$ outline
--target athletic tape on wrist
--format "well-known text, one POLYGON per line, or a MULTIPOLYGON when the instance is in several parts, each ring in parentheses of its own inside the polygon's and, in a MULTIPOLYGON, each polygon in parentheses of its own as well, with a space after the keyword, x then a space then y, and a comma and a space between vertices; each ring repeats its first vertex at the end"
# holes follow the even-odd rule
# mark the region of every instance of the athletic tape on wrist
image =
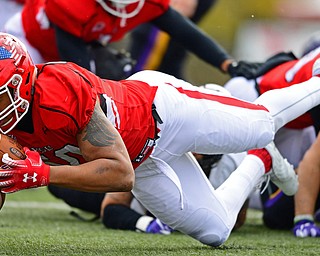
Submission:
POLYGON ((148 226, 151 222, 152 221, 155 219, 149 216, 143 216, 139 218, 136 224, 136 229, 139 231, 146 232, 148 226))
POLYGON ((310 214, 304 214, 302 215, 298 215, 294 217, 294 222, 295 224, 300 221, 303 220, 307 220, 314 221, 313 216, 310 214))

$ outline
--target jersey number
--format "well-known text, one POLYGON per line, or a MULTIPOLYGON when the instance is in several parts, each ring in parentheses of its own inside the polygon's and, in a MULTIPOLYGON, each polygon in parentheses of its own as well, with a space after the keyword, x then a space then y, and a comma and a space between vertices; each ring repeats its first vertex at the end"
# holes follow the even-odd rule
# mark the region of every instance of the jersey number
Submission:
MULTIPOLYGON (((55 152, 54 154, 56 157, 65 161, 71 165, 79 165, 80 163, 80 159, 82 159, 82 156, 79 148, 71 145, 66 145, 65 147, 56 151, 55 152)), ((42 155, 42 157, 43 161, 50 165, 59 165, 56 163, 48 162, 48 158, 42 155)))

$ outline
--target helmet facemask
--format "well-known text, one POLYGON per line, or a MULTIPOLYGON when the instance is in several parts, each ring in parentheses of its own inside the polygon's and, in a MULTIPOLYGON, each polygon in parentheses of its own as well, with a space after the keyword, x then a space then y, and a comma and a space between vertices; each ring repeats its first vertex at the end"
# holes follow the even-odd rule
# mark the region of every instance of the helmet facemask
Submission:
POLYGON ((0 111, 0 131, 5 134, 11 131, 27 112, 30 105, 28 101, 20 97, 19 93, 19 89, 23 81, 21 76, 15 73, 8 82, 0 88, 0 96, 6 94, 9 99, 10 103, 7 107, 0 111), (5 120, 11 115, 12 115, 10 119, 5 122, 5 120), (16 89, 12 89, 12 87, 16 87, 16 89))
POLYGON ((135 16, 139 13, 142 8, 144 4, 145 0, 107 0, 109 1, 101 0, 96 0, 97 4, 98 2, 104 10, 114 16, 121 18, 121 26, 125 26, 125 22, 126 20, 135 16), (127 10, 127 6, 132 4, 136 4, 136 7, 130 11, 127 10))
POLYGON ((2 102, 0 102, 1 107, 0 114, 0 132, 6 134, 12 130, 28 111, 31 99, 32 83, 32 78, 36 69, 25 47, 17 38, 5 33, 0 33, 0 95, 2 102), (8 105, 5 107, 6 101, 8 101, 8 105))

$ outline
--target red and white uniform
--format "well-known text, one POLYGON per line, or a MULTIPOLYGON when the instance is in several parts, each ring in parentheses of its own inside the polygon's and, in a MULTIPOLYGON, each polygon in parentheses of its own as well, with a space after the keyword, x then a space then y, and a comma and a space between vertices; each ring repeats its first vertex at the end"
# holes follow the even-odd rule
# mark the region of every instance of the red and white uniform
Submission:
MULTIPOLYGON (((316 49, 305 56, 298 60, 290 61, 276 67, 268 72, 258 79, 258 82, 261 95, 262 94, 270 90, 288 87, 294 84, 300 83, 306 81, 311 78, 313 65, 316 60, 320 58, 320 48, 316 49)), ((296 129, 300 129, 314 124, 311 118, 310 113, 307 113, 302 116, 287 124, 286 127, 296 129)))
MULTIPOLYGON (((121 40, 125 34, 140 24, 147 22, 163 14, 169 7, 169 0, 146 0, 138 15, 126 20, 125 25, 121 25, 122 19, 106 12, 96 1, 88 0, 82 1, 80 5, 78 1, 73 0, 67 1, 61 0, 27 0, 23 8, 22 12, 17 13, 5 26, 5 31, 17 37, 26 44, 32 58, 35 63, 41 63, 49 61, 56 61, 60 60, 54 31, 50 23, 51 21, 71 34, 83 39, 86 43, 99 40, 105 43, 121 40)), ((128 11, 136 6, 133 5, 128 7, 128 11)))
MULTIPOLYGON (((136 15, 126 20, 112 15, 104 10, 98 2, 90 0, 83 0, 80 5, 78 0, 73 0, 66 1, 62 0, 47 0, 46 2, 45 11, 48 17, 51 21, 71 34, 78 37, 82 38, 84 42, 89 42, 99 40, 110 42, 122 39, 125 34, 140 24, 150 21, 164 13, 169 7, 169 0, 145 0, 144 4, 138 15, 136 15)), ((131 4, 125 8, 129 12, 136 7, 135 4, 131 4)))
MULTIPOLYGON (((316 60, 320 58, 320 47, 319 47, 303 57, 298 60, 289 61, 278 66, 269 71, 265 74, 257 79, 258 87, 261 95, 262 94, 270 90, 278 89, 288 87, 294 84, 300 83, 306 81, 312 77, 312 71, 313 65, 316 60)), ((225 87, 229 92, 236 97, 246 100, 250 101, 254 101, 259 95, 256 88, 255 81, 246 79, 241 77, 231 78, 225 85, 225 87)), ((311 117, 310 113, 306 113, 293 121, 285 125, 285 127, 296 129, 301 129, 313 125, 313 121, 311 117)))
MULTIPOLYGON (((155 135, 155 124, 151 113, 153 101, 157 87, 151 87, 142 82, 136 81, 129 82, 125 81, 119 82, 99 79, 98 77, 71 63, 65 64, 57 64, 37 65, 39 71, 35 86, 35 93, 32 108, 32 115, 34 130, 33 135, 19 130, 15 130, 11 133, 17 137, 20 143, 40 152, 46 161, 55 164, 75 164, 84 163, 77 144, 76 137, 77 133, 87 125, 91 117, 97 98, 106 101, 107 117, 119 132, 126 145, 131 159, 134 160, 142 151, 148 139, 154 139, 155 135)), ((133 163, 136 167, 139 162, 133 163)), ((147 154, 151 154, 151 150, 147 154)))
POLYGON ((79 153, 75 139, 77 132, 89 122, 98 95, 102 94, 107 106, 106 115, 118 130, 123 138, 132 160, 143 152, 149 137, 153 138, 155 130, 151 109, 153 102, 162 121, 157 123, 159 137, 150 156, 143 159, 135 170, 135 184, 132 193, 146 208, 162 221, 172 227, 206 244, 216 246, 224 243, 230 234, 243 203, 264 174, 265 170, 263 162, 253 155, 248 155, 233 174, 215 191, 190 152, 211 154, 220 153, 242 152, 252 148, 261 148, 271 142, 276 131, 285 124, 320 103, 319 77, 309 79, 308 91, 303 83, 278 91, 269 91, 257 99, 255 104, 214 93, 209 90, 198 88, 186 82, 156 71, 142 71, 122 81, 112 82, 102 80, 87 71, 72 64, 51 64, 39 67, 39 72, 32 109, 35 131, 31 134, 16 130, 11 131, 22 145, 29 146, 37 150, 50 161, 58 163, 57 157, 71 163, 70 159, 77 158, 79 153))
POLYGON ((313 78, 308 81, 308 91, 303 83, 280 90, 267 92, 256 100, 254 104, 238 100, 231 97, 218 95, 209 90, 196 88, 188 83, 168 75, 153 71, 142 71, 128 78, 144 81, 151 85, 157 85, 158 89, 154 101, 163 123, 158 125, 160 137, 151 156, 135 170, 136 178, 133 194, 147 209, 171 227, 193 237, 206 244, 219 245, 227 239, 234 225, 238 213, 244 202, 261 179, 264 167, 249 155, 221 186, 215 190, 209 182, 190 152, 210 154, 217 153, 243 152, 250 148, 261 148, 273 139, 275 133, 284 124, 302 114, 319 102, 320 78, 313 78))
MULTIPOLYGON (((256 80, 248 80, 242 77, 231 78, 224 86, 233 96, 252 102, 256 100, 259 96, 258 87, 261 94, 271 90, 289 87, 295 84, 304 82, 308 80, 312 77, 312 71, 315 61, 320 58, 320 48, 318 48, 298 60, 293 60, 282 64, 272 69, 256 80), (256 81, 258 85, 256 87, 256 81)), ((285 158, 287 158, 290 163, 297 167, 302 158, 307 150, 315 140, 315 132, 310 112, 308 112, 290 122, 278 131, 275 137, 275 142, 279 150, 285 158)))

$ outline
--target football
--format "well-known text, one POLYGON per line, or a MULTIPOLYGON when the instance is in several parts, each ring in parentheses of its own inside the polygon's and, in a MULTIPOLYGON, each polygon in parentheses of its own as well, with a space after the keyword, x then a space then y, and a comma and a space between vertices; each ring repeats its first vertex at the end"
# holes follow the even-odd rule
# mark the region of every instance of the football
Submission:
MULTIPOLYGON (((25 159, 25 154, 23 148, 17 141, 6 135, 2 134, 0 134, 0 168, 6 169, 5 168, 7 167, 3 164, 2 160, 2 156, 6 153, 14 160, 25 159)), ((3 206, 5 201, 6 196, 7 195, 1 192, 0 193, 0 211, 3 206)))
POLYGON ((3 166, 2 157, 5 153, 8 153, 9 157, 15 160, 24 159, 25 159, 25 154, 23 148, 17 141, 10 137, 6 135, 2 134, 0 134, 0 168, 4 168, 6 166, 3 166))

